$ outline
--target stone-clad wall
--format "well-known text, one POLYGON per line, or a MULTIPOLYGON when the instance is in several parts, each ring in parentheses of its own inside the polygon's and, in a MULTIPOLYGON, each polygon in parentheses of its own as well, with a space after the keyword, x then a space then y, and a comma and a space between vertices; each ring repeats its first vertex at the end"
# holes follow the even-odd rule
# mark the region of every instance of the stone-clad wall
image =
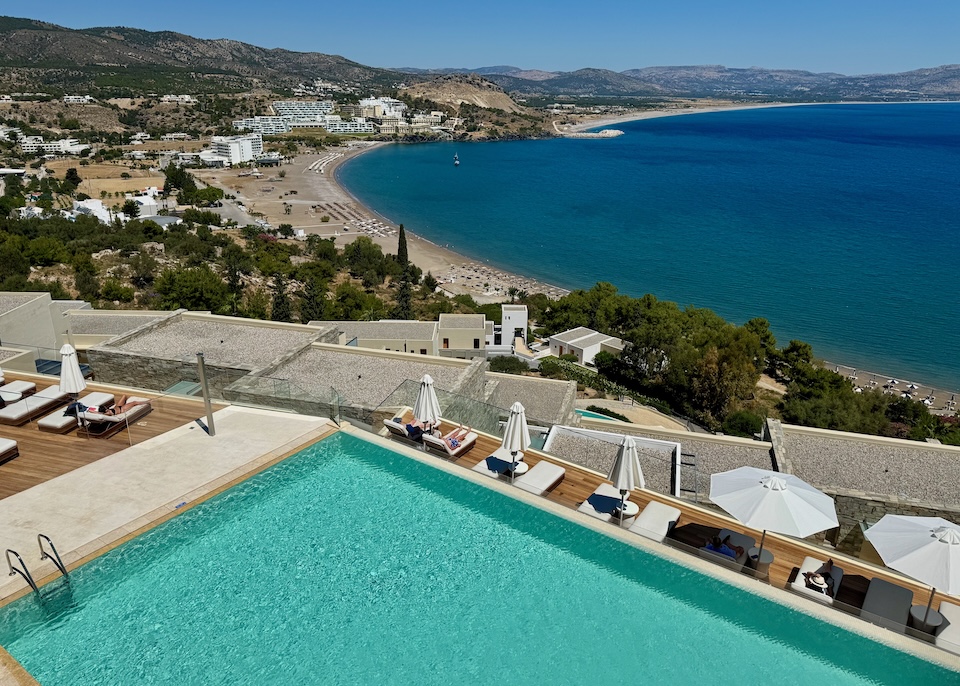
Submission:
MULTIPOLYGON (((191 364, 175 360, 156 358, 105 347, 94 347, 87 351, 88 360, 95 373, 98 382, 161 391, 168 388, 181 381, 199 382, 198 369, 195 362, 191 364)), ((208 363, 205 367, 211 395, 216 398, 223 398, 223 389, 249 373, 250 369, 242 369, 216 366, 208 363)))
POLYGON ((855 555, 859 554, 864 538, 860 525, 864 520, 874 524, 886 514, 917 516, 941 517, 960 524, 960 508, 942 503, 924 502, 912 499, 886 496, 848 489, 823 489, 835 498, 840 529, 836 535, 830 535, 826 537, 834 541, 837 549, 843 552, 855 555))

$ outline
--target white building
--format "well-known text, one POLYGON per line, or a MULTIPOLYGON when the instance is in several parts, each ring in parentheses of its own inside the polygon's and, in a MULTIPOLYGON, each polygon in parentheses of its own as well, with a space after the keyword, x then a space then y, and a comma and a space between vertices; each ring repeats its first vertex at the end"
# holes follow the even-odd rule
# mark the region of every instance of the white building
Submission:
POLYGON ((87 199, 73 202, 73 212, 74 216, 81 215, 88 215, 94 217, 104 224, 111 224, 115 218, 120 218, 122 221, 125 217, 120 213, 115 213, 104 205, 102 201, 94 199, 87 199))
POLYGON ((188 104, 193 104, 198 101, 191 95, 177 95, 169 94, 161 96, 161 102, 165 103, 188 104))
POLYGON ((84 150, 91 147, 87 144, 81 144, 78 139, 73 138, 63 139, 51 142, 45 142, 41 136, 28 136, 20 139, 20 147, 23 152, 29 154, 35 154, 39 153, 64 155, 69 154, 78 154, 84 150))
POLYGON ((139 210, 138 217, 153 216, 158 214, 159 206, 155 196, 145 194, 141 195, 136 195, 126 194, 124 199, 133 201, 138 204, 139 210))
POLYGON ((161 135, 160 140, 165 141, 184 141, 191 140, 191 135, 186 133, 180 132, 170 133, 161 135))
POLYGON ((349 121, 336 117, 339 121, 335 121, 331 118, 322 126, 331 134, 338 133, 374 133, 375 129, 374 124, 361 117, 356 117, 349 121))
POLYGON ((222 159, 226 166, 233 166, 251 161, 263 154, 263 142, 261 133, 251 133, 235 136, 216 136, 211 139, 211 150, 201 153, 201 157, 206 162, 214 161, 214 157, 222 159), (206 152, 213 153, 205 156, 206 152))
POLYGON ((359 103, 363 116, 367 117, 405 118, 407 105, 398 99, 384 97, 380 98, 371 98, 360 99, 359 103))
POLYGON ((287 118, 278 116, 257 116, 233 121, 233 129, 240 131, 248 131, 258 133, 262 135, 276 135, 286 133, 290 131, 290 125, 287 118))
POLYGON ((62 97, 65 104, 89 104, 97 101, 94 98, 88 95, 78 96, 68 96, 70 95, 62 97))
POLYGON ((150 133, 140 132, 131 135, 130 140, 133 141, 143 141, 150 140, 151 136, 150 133))
POLYGON ((276 101, 272 103, 272 108, 278 117, 311 117, 316 118, 333 112, 335 105, 334 101, 276 101))
POLYGON ((567 354, 575 355, 579 364, 584 365, 593 365, 596 354, 602 351, 618 356, 623 350, 624 344, 621 339, 604 334, 585 327, 578 327, 549 337, 550 353, 558 357, 567 354))

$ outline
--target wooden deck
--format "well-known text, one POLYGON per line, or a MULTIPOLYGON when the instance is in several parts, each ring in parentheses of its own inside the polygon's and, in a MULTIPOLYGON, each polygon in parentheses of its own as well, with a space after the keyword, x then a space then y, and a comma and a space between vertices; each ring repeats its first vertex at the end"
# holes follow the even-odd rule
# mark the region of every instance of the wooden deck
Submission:
MULTIPOLYGON (((136 390, 113 387, 90 383, 86 392, 103 391, 112 393, 118 398, 125 393, 154 399, 152 412, 126 429, 109 438, 84 438, 75 430, 63 436, 40 431, 35 420, 18 427, 0 425, 0 437, 17 440, 20 453, 18 457, 0 466, 0 500, 95 461, 199 418, 206 417, 202 400, 163 396, 136 390)), ((8 383, 13 380, 26 380, 36 382, 38 390, 57 383, 57 377, 21 374, 7 370, 4 374, 8 383)), ((47 414, 63 412, 64 405, 47 414)))
MULTIPOLYGON (((909 589, 914 593, 914 603, 926 606, 930 593, 930 588, 888 569, 872 565, 830 549, 768 532, 763 547, 774 555, 774 561, 770 566, 768 583, 782 589, 795 579, 797 570, 805 557, 811 556, 824 561, 831 557, 845 572, 836 597, 838 602, 858 608, 862 606, 869 580, 877 576, 909 589)), ((629 497, 643 509, 648 502, 655 500, 677 507, 682 511, 675 535, 669 541, 677 547, 689 546, 697 548, 706 544, 708 538, 723 529, 742 532, 760 542, 763 532, 746 528, 736 520, 722 513, 698 505, 646 490, 634 490, 629 497)), ((566 470, 565 476, 558 486, 544 497, 569 508, 576 509, 606 480, 604 476, 534 450, 525 452, 525 462, 532 467, 543 459, 562 465, 566 470)), ((500 439, 480 433, 476 447, 452 462, 469 470, 500 446, 500 439)), ((943 598, 957 604, 958 598, 937 593, 932 606, 936 609, 943 598)), ((408 413, 403 421, 412 421, 412 416, 408 413)))

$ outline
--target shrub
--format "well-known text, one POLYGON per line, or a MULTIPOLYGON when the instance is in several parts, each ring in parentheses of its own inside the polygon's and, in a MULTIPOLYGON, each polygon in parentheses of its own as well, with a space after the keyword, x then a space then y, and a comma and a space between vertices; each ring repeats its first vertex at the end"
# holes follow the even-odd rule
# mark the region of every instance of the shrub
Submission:
POLYGON ((528 366, 523 360, 510 356, 501 356, 492 358, 489 363, 489 368, 491 372, 496 372, 512 374, 521 374, 529 370, 528 366))
POLYGON ((564 372, 558 360, 554 358, 549 357, 542 360, 539 365, 539 370, 542 375, 549 378, 564 378, 564 372))
POLYGON ((134 297, 134 289, 130 287, 124 287, 117 279, 108 279, 102 285, 100 294, 103 299, 112 301, 131 302, 134 297))
POLYGON ((610 409, 594 405, 590 405, 585 408, 589 411, 604 415, 623 422, 632 423, 626 416, 610 409))
POLYGON ((763 426, 763 418, 756 414, 747 410, 740 410, 730 414, 722 424, 722 429, 725 434, 750 438, 753 438, 756 433, 760 432, 763 426))

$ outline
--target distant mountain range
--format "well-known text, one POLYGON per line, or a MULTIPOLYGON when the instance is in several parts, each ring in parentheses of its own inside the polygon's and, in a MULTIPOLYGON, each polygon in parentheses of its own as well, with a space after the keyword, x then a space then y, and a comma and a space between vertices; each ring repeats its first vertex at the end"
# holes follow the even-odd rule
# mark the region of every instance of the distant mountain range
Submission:
POLYGON ((651 67, 620 72, 588 68, 566 73, 524 69, 506 65, 469 69, 389 69, 369 67, 337 55, 264 48, 228 39, 204 40, 173 32, 154 32, 122 27, 71 29, 30 19, 0 17, 0 92, 89 92, 104 95, 137 94, 152 92, 212 92, 260 88, 285 89, 316 79, 333 82, 357 93, 398 88, 452 73, 471 73, 485 77, 514 96, 550 98, 708 97, 737 99, 814 101, 848 99, 883 100, 960 99, 960 64, 886 75, 845 76, 841 74, 755 68, 735 69, 719 66, 651 67))
POLYGON ((758 68, 735 69, 717 65, 651 67, 618 72, 601 69, 583 69, 571 72, 551 72, 506 66, 485 67, 476 69, 402 69, 398 70, 423 77, 457 72, 476 73, 492 81, 510 93, 527 96, 624 97, 657 97, 770 98, 807 101, 846 99, 897 100, 960 98, 960 65, 949 65, 901 73, 852 76, 834 73, 817 73, 799 70, 777 70, 758 68))

